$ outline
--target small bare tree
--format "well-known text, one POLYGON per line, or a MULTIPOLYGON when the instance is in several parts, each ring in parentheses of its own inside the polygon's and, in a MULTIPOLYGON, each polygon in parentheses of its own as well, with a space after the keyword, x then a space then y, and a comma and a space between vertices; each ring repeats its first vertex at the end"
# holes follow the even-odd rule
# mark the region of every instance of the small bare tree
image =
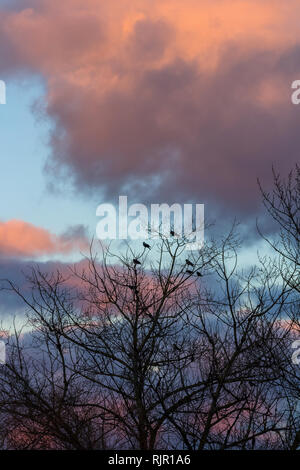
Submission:
POLYGON ((286 181, 273 169, 273 189, 271 193, 264 190, 260 182, 259 183, 264 205, 268 213, 279 228, 279 239, 271 239, 263 235, 260 229, 259 232, 280 258, 280 262, 278 266, 283 277, 289 280, 291 287, 300 293, 300 198, 300 168, 297 164, 294 169, 289 174, 286 181))

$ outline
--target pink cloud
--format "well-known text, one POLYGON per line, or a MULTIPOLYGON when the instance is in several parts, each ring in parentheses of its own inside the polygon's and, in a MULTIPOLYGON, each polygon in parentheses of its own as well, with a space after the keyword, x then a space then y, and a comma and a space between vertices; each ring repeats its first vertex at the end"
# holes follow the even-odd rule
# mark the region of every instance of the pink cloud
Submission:
POLYGON ((5 222, 0 222, 0 255, 10 257, 28 257, 32 258, 43 255, 58 254, 67 254, 77 250, 85 250, 88 246, 87 240, 84 236, 75 233, 73 237, 68 235, 57 236, 44 229, 20 220, 12 220, 5 222))
POLYGON ((8 74, 25 70, 40 74, 45 80, 47 87, 46 99, 37 105, 55 124, 50 140, 52 152, 46 169, 57 177, 59 170, 66 171, 80 191, 102 188, 112 197, 125 190, 138 194, 139 199, 152 197, 153 189, 160 200, 196 199, 202 202, 213 201, 242 212, 253 212, 258 199, 256 181, 257 175, 268 182, 272 162, 285 169, 297 162, 300 139, 298 129, 299 112, 290 104, 290 84, 299 74, 300 44, 297 19, 300 8, 298 0, 284 4, 278 0, 186 0, 168 0, 164 1, 132 0, 101 2, 96 0, 27 0, 27 8, 0 12, 0 52, 3 59, 0 70, 8 74))

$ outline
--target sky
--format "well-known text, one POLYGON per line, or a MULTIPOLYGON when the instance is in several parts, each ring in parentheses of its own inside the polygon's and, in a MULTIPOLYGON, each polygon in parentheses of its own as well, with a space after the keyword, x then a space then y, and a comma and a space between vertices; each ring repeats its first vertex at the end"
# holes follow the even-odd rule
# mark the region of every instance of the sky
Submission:
POLYGON ((32 261, 64 263, 78 260, 95 234, 97 205, 104 202, 117 203, 119 195, 127 195, 130 201, 142 203, 204 203, 206 217, 217 222, 220 231, 235 218, 241 221, 243 234, 248 235, 248 249, 244 253, 244 259, 251 259, 253 250, 262 245, 253 231, 257 215, 263 218, 257 178, 268 188, 272 180, 272 164, 283 174, 287 173, 299 159, 300 132, 300 108, 291 103, 291 83, 300 77, 300 41, 299 24, 300 4, 298 0, 166 0, 63 0, 0 0, 0 79, 6 82, 7 104, 0 106, 0 208, 0 272, 11 266, 11 274, 17 278, 21 265, 32 261))

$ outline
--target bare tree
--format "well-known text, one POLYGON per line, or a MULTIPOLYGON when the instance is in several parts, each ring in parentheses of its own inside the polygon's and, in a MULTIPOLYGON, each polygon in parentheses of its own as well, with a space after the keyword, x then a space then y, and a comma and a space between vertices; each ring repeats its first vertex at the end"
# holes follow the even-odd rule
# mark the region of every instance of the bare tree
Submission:
MULTIPOLYGON (((297 164, 285 180, 273 168, 273 188, 271 193, 264 190, 259 182, 264 205, 279 231, 279 235, 272 238, 262 235, 274 251, 277 257, 273 262, 283 279, 287 282, 294 294, 287 306, 285 318, 286 320, 286 327, 290 332, 289 356, 291 356, 291 346, 294 340, 299 340, 300 330, 300 311, 299 307, 300 277, 300 169, 297 164)), ((290 448, 295 450, 300 447, 300 420, 299 415, 300 381, 299 364, 291 364, 291 359, 286 358, 284 367, 281 367, 282 375, 282 389, 290 408, 290 426, 287 433, 287 438, 290 443, 290 448)), ((281 357, 286 354, 286 348, 281 351, 281 357)))
POLYGON ((290 358, 285 357, 278 368, 279 351, 283 348, 287 349, 288 330, 282 328, 280 322, 290 290, 290 286, 279 278, 275 269, 264 262, 261 266, 246 273, 238 272, 238 242, 232 233, 222 242, 220 253, 210 263, 211 274, 215 279, 210 286, 198 290, 195 307, 188 317, 196 339, 194 373, 201 376, 202 383, 206 384, 195 399, 191 400, 170 419, 178 437, 177 445, 181 444, 191 450, 216 449, 233 449, 284 448, 288 447, 281 435, 287 430, 289 416, 286 401, 279 387, 282 369, 290 358))
MULTIPOLYGON (((190 324, 185 318, 193 301, 192 293, 196 272, 204 269, 215 255, 215 251, 210 247, 193 257, 187 271, 187 263, 182 257, 186 243, 175 239, 171 242, 161 236, 159 243, 156 268, 150 263, 147 271, 136 262, 145 263, 148 252, 145 247, 142 253, 135 254, 129 251, 121 261, 122 267, 112 264, 116 257, 108 251, 104 253, 101 268, 97 263, 97 259, 91 254, 83 271, 72 270, 71 279, 81 286, 76 289, 66 287, 71 278, 63 278, 59 272, 56 276, 49 276, 38 270, 33 271, 30 280, 32 287, 32 296, 29 300, 10 282, 10 288, 22 298, 29 309, 28 322, 38 335, 38 341, 47 345, 46 356, 51 358, 50 369, 62 375, 61 391, 57 389, 58 380, 51 374, 50 385, 56 388, 53 397, 60 399, 65 407, 71 390, 75 390, 75 407, 85 413, 90 410, 117 426, 119 445, 151 450, 157 444, 162 428, 169 415, 198 393, 203 384, 198 380, 192 380, 182 372, 191 362, 193 343, 190 324), (93 399, 86 401, 86 387, 91 390, 89 394, 93 399), (82 398, 77 395, 83 383, 82 398), (69 360, 64 359, 66 346, 69 360), (50 346, 55 348, 55 358, 53 352, 50 346), (70 386, 76 381, 75 389, 70 386)), ((44 361, 39 371, 42 381, 50 375, 44 361)), ((20 363, 26 360, 17 342, 17 357, 20 363)), ((28 381, 37 380, 31 363, 28 381)), ((21 366, 13 364, 7 368, 16 374, 21 366)), ((57 404, 51 402, 51 409, 54 417, 57 404)), ((37 358, 38 365, 41 365, 41 358, 37 358)), ((30 400, 27 405, 30 414, 30 400)), ((41 382, 40 386, 44 391, 44 386, 41 382)))
POLYGON ((286 181, 273 168, 273 188, 271 193, 264 190, 260 182, 259 183, 264 205, 268 213, 276 224, 276 231, 279 227, 279 237, 271 239, 262 234, 261 229, 259 232, 272 248, 280 256, 279 268, 283 277, 289 280, 291 287, 300 293, 300 277, 299 273, 300 259, 300 168, 297 164, 294 169, 289 174, 286 181))
POLYGON ((133 252, 129 246, 124 256, 114 254, 105 248, 100 258, 91 251, 83 269, 71 268, 68 277, 59 273, 49 275, 35 268, 28 279, 31 285, 30 298, 10 281, 8 288, 21 297, 28 309, 28 324, 31 328, 29 344, 16 331, 9 346, 9 361, 1 371, 1 416, 7 421, 5 441, 8 446, 25 448, 129 448, 148 449, 161 448, 214 449, 287 447, 285 436, 291 431, 291 415, 281 382, 288 358, 277 353, 286 346, 289 330, 281 327, 282 316, 291 291, 291 280, 279 278, 277 269, 262 260, 261 266, 246 273, 237 270, 239 242, 232 231, 223 241, 209 243, 199 252, 187 253, 186 241, 160 236, 150 249, 144 245, 140 252, 133 252))

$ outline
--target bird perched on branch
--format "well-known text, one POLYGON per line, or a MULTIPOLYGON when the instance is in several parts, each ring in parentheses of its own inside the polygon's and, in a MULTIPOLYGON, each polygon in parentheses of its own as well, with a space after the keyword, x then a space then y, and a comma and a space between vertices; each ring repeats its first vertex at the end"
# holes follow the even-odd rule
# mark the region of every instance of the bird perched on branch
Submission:
POLYGON ((175 236, 175 232, 172 230, 171 229, 170 234, 173 238, 175 236))
POLYGON ((138 290, 136 286, 132 285, 128 285, 128 288, 135 292, 137 294, 138 294, 138 290))
POLYGON ((197 275, 198 277, 202 277, 203 276, 201 272, 197 271, 197 275))
POLYGON ((187 273, 192 275, 193 273, 194 272, 190 270, 186 270, 186 274, 187 273))
POLYGON ((193 268, 194 264, 192 262, 187 259, 185 260, 187 265, 190 266, 192 266, 193 268))
POLYGON ((141 265, 141 262, 136 259, 133 259, 133 262, 135 266, 137 265, 141 265))
POLYGON ((146 248, 151 249, 150 245, 145 242, 143 242, 143 247, 146 248))

